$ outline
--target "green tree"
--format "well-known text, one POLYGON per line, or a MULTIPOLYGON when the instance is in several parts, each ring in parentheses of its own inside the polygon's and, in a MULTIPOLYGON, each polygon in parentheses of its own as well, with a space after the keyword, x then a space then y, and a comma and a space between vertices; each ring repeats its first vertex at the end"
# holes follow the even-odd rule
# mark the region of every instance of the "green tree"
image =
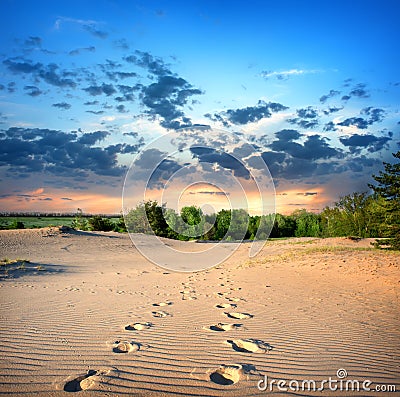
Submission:
MULTIPOLYGON (((378 175, 373 175, 373 177, 377 183, 377 185, 370 184, 369 187, 373 189, 376 194, 383 198, 380 205, 381 209, 379 220, 381 232, 386 239, 387 240, 375 242, 377 247, 387 246, 391 249, 400 250, 400 162, 392 164, 384 162, 384 171, 380 171, 378 175)), ((396 159, 400 159, 400 150, 396 153, 392 153, 396 159)))
POLYGON ((83 217, 83 212, 81 208, 78 208, 73 221, 72 222, 72 228, 79 230, 86 230, 88 229, 88 225, 87 221, 88 220, 83 217))
POLYGON ((110 231, 114 229, 114 224, 110 219, 106 218, 102 218, 101 216, 97 215, 88 219, 88 229, 92 231, 110 231))

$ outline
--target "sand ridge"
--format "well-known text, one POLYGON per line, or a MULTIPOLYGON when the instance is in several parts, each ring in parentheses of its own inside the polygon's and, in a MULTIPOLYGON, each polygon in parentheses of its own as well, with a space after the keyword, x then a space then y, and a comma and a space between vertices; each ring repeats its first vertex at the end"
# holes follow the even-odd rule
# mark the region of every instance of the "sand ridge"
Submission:
MULTIPOLYGON (((399 391, 400 337, 398 314, 399 255, 369 250, 369 241, 354 242, 344 239, 296 239, 268 242, 257 259, 248 260, 245 244, 226 262, 206 271, 195 273, 176 273, 151 265, 133 248, 127 235, 108 233, 61 232, 55 229, 0 232, 0 256, 13 258, 24 257, 45 270, 3 274, 0 285, 2 322, 0 330, 1 344, 0 391, 9 395, 22 393, 56 396, 71 392, 83 392, 87 395, 120 395, 157 396, 172 395, 225 396, 266 395, 256 387, 263 374, 278 379, 321 379, 335 375, 337 369, 345 368, 352 378, 370 379, 383 384, 396 384, 399 391)), ((334 395, 351 395, 338 392, 334 395)))

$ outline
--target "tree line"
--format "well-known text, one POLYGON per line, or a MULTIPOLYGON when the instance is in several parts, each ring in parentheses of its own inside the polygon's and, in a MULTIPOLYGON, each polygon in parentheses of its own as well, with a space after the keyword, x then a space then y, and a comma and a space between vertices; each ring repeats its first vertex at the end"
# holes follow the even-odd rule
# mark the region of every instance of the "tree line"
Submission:
MULTIPOLYGON (((200 208, 193 206, 187 206, 182 208, 179 214, 172 209, 166 208, 165 204, 160 205, 155 201, 148 201, 140 204, 125 216, 125 224, 129 232, 148 233, 154 233, 158 236, 182 240, 198 239, 209 240, 230 240, 278 238, 287 237, 335 237, 352 236, 362 238, 385 238, 376 242, 376 246, 384 246, 395 249, 400 249, 400 163, 384 163, 384 170, 373 176, 377 184, 369 186, 374 193, 358 192, 341 197, 333 206, 327 207, 319 214, 309 212, 304 209, 295 211, 290 216, 281 214, 260 216, 250 216, 244 209, 222 210, 215 214, 203 214, 200 208)), ((392 155, 400 160, 400 151, 392 155)))

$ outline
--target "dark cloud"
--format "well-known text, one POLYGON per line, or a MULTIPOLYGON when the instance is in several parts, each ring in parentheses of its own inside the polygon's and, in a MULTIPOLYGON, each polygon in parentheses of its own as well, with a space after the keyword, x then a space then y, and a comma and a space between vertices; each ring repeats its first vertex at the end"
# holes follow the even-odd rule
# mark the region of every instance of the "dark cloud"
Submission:
POLYGON ((341 126, 345 126, 349 127, 350 126, 354 126, 360 129, 366 129, 370 125, 368 121, 362 118, 358 117, 352 117, 346 119, 342 122, 338 123, 337 125, 341 126))
POLYGON ((106 131, 94 131, 96 132, 86 133, 80 137, 77 141, 82 144, 87 145, 92 145, 105 139, 110 133, 106 131))
POLYGON ((129 112, 124 105, 118 105, 117 107, 116 105, 116 110, 120 113, 125 113, 129 112))
POLYGON ((131 63, 146 69, 152 74, 160 77, 168 75, 174 75, 169 68, 160 57, 155 57, 149 53, 136 50, 135 53, 124 58, 126 62, 131 63))
POLYGON ((335 113, 343 109, 343 107, 330 107, 327 109, 322 110, 325 115, 331 115, 329 114, 335 113))
POLYGON ((210 195, 225 196, 229 196, 230 194, 229 192, 215 191, 198 191, 194 192, 189 192, 189 194, 194 195, 200 194, 205 195, 210 195))
POLYGON ((360 113, 363 114, 370 116, 368 120, 369 125, 371 125, 377 122, 379 122, 383 121, 385 113, 384 109, 369 107, 367 107, 362 109, 360 113))
POLYGON ((122 134, 125 136, 130 136, 134 138, 137 138, 138 137, 138 133, 136 132, 127 132, 122 134))
POLYGON ((92 96, 96 96, 104 94, 107 96, 109 96, 117 92, 117 91, 112 84, 108 84, 102 83, 102 85, 101 86, 93 85, 82 89, 85 91, 90 95, 92 96))
POLYGON ((18 58, 9 58, 3 61, 3 63, 12 74, 30 74, 36 80, 43 80, 48 84, 63 88, 76 88, 76 83, 68 76, 74 76, 74 73, 60 70, 59 66, 53 63, 46 65, 38 62, 34 64, 32 61, 23 59, 16 57, 18 58))
POLYGON ((90 46, 88 47, 83 47, 72 50, 68 53, 71 56, 75 56, 79 55, 83 52, 95 52, 96 48, 94 46, 90 46))
POLYGON ((128 43, 126 39, 122 38, 123 39, 114 40, 113 43, 116 48, 126 51, 130 48, 128 43))
POLYGON ((348 101, 351 97, 349 95, 345 95, 343 96, 342 96, 341 100, 344 101, 348 101))
POLYGON ((73 199, 71 198, 66 197, 62 197, 61 200, 69 201, 73 201, 73 199))
POLYGON ((83 24, 82 27, 88 32, 94 36, 101 39, 105 39, 109 36, 108 32, 97 29, 96 26, 95 26, 91 24, 83 24))
POLYGON ((336 149, 330 146, 327 142, 327 138, 321 137, 319 134, 308 136, 303 144, 298 143, 293 141, 300 138, 302 136, 295 130, 281 130, 275 134, 278 139, 270 144, 269 147, 274 151, 286 153, 290 155, 294 158, 311 160, 322 159, 326 159, 340 155, 340 152, 336 149))
POLYGON ((324 103, 329 99, 338 95, 340 95, 341 92, 336 90, 330 90, 329 93, 320 97, 320 102, 323 103, 324 103))
POLYGON ((27 95, 34 97, 39 96, 39 95, 43 94, 43 90, 42 92, 38 87, 29 85, 28 86, 24 86, 24 90, 26 91, 27 95))
POLYGON ((34 36, 30 36, 29 38, 25 40, 24 45, 28 47, 41 47, 42 43, 42 39, 40 37, 34 36))
POLYGON ((4 90, 5 88, 6 87, 2 84, 0 84, 0 91, 4 90))
POLYGON ((16 83, 14 82, 9 82, 7 85, 7 89, 9 93, 12 93, 16 91, 16 83))
POLYGON ((292 124, 297 125, 302 128, 308 129, 309 128, 313 128, 319 124, 318 117, 318 111, 314 108, 310 106, 309 107, 300 109, 297 110, 296 113, 298 117, 289 119, 286 121, 292 124))
POLYGON ((221 167, 232 171, 235 177, 241 177, 249 180, 250 174, 246 167, 237 158, 230 154, 225 152, 221 152, 211 148, 205 147, 200 147, 194 146, 189 148, 194 157, 198 158, 200 162, 208 163, 213 164, 217 164, 221 167))
POLYGON ((335 123, 331 121, 327 123, 326 123, 323 130, 326 131, 337 131, 337 128, 335 123))
POLYGON ((160 124, 167 129, 175 129, 192 126, 190 119, 184 116, 184 112, 182 111, 182 107, 187 104, 189 98, 194 95, 201 95, 202 91, 194 87, 183 78, 174 76, 159 76, 157 82, 143 88, 140 95, 143 105, 147 107, 146 113, 153 116, 160 116, 162 119, 160 124))
POLYGON ((230 109, 213 115, 205 114, 205 117, 209 118, 213 121, 217 121, 222 122, 225 126, 229 126, 229 124, 242 125, 258 121, 264 118, 270 118, 272 114, 280 111, 288 109, 288 107, 278 103, 266 102, 259 100, 256 106, 242 108, 236 109, 230 109))
POLYGON ((62 103, 56 103, 51 105, 54 107, 56 107, 62 110, 67 110, 71 108, 71 104, 69 104, 65 102, 60 102, 62 103))
POLYGON ((102 110, 96 111, 90 110, 85 111, 88 113, 90 113, 96 115, 104 114, 105 112, 102 110))
POLYGON ((83 104, 85 105, 97 105, 100 103, 96 100, 92 101, 88 101, 83 104))
POLYGON ((381 150, 386 147, 388 142, 393 139, 390 137, 377 137, 373 135, 369 134, 362 135, 358 134, 355 134, 348 137, 344 137, 340 138, 340 142, 345 146, 350 148, 348 149, 353 153, 359 153, 361 150, 366 148, 371 153, 381 150))
POLYGON ((361 98, 369 98, 370 96, 369 92, 366 89, 366 84, 360 83, 359 83, 349 92, 349 96, 355 96, 361 98))
POLYGON ((56 130, 42 129, 34 129, 13 127, 3 131, 0 137, 0 143, 3 150, 0 154, 0 166, 8 167, 8 172, 18 176, 36 172, 46 172, 57 176, 78 177, 84 177, 89 172, 99 175, 112 176, 122 176, 126 170, 126 167, 119 165, 117 159, 117 154, 128 151, 133 153, 134 147, 138 151, 142 143, 135 145, 120 144, 117 151, 112 146, 102 148, 92 146, 108 135, 106 131, 98 131, 78 136, 78 132, 64 132, 56 130))
POLYGON ((296 195, 301 196, 313 196, 319 194, 316 192, 298 192, 300 193, 296 193, 296 195))

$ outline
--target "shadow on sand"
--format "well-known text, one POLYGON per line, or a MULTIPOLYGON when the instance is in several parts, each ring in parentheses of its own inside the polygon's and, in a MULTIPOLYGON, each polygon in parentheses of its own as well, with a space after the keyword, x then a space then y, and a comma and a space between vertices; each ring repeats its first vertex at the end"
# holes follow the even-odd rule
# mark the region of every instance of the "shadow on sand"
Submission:
POLYGON ((0 281, 7 280, 14 280, 24 276, 33 275, 42 276, 52 274, 57 274, 62 273, 66 271, 66 267, 61 265, 51 264, 41 264, 32 262, 25 260, 20 260, 6 261, 4 260, 0 262, 0 281))

